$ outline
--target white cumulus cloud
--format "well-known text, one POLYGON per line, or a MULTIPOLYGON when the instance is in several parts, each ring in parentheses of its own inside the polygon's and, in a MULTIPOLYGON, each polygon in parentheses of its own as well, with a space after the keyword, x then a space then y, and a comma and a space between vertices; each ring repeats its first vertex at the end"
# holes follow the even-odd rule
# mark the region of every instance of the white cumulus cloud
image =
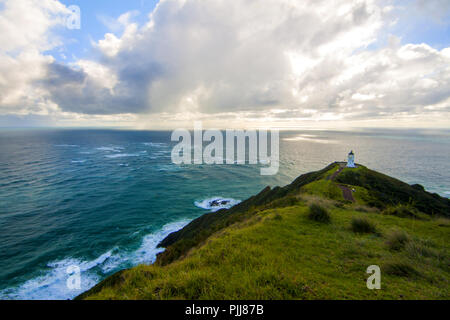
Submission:
MULTIPOLYGON (((101 115, 138 114, 144 118, 149 114, 186 118, 194 116, 204 118, 244 116, 251 118, 265 118, 272 121, 287 119, 316 119, 339 120, 390 119, 397 116, 427 118, 448 116, 450 97, 450 48, 437 49, 425 43, 401 44, 401 40, 392 35, 385 46, 379 40, 395 22, 396 1, 358 0, 350 1, 308 0, 232 0, 161 0, 149 16, 146 24, 140 26, 132 20, 135 12, 124 13, 115 21, 104 19, 104 23, 111 26, 111 31, 92 45, 98 56, 96 60, 82 59, 70 65, 58 63, 41 53, 45 48, 53 46, 55 39, 48 36, 49 32, 58 21, 55 17, 66 9, 56 1, 47 0, 35 7, 39 28, 23 29, 23 34, 10 43, 11 49, 0 49, 0 70, 10 78, 0 80, 0 110, 11 110, 21 103, 29 110, 44 105, 70 114, 101 115), (37 60, 34 68, 28 66, 26 74, 20 75, 19 68, 32 65, 37 60)), ((7 8, 0 13, 0 26, 12 24, 20 6, 7 1, 7 8)), ((425 2, 419 0, 414 8, 425 7, 430 16, 441 17, 435 9, 440 0, 425 2)))
POLYGON ((35 1, 31 0, 1 0, 0 20, 0 113, 7 113, 24 114, 31 113, 48 113, 48 111, 57 107, 52 101, 45 97, 46 89, 36 85, 35 81, 42 80, 46 75, 48 65, 54 61, 53 57, 43 54, 44 51, 49 50, 58 45, 59 39, 52 33, 52 29, 65 23, 65 17, 69 12, 67 8, 58 1, 50 0, 35 1))

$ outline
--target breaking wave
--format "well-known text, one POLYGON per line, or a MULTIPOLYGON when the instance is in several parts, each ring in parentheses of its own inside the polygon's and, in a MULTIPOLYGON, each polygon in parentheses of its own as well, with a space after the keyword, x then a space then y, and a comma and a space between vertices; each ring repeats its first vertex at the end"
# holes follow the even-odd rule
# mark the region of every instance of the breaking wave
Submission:
POLYGON ((206 210, 210 210, 213 212, 223 209, 228 209, 240 203, 242 201, 236 199, 228 198, 217 197, 213 197, 200 201, 195 201, 194 204, 198 207, 206 210))
POLYGON ((7 289, 0 291, 0 299, 29 300, 62 300, 71 299, 94 286, 105 277, 109 274, 131 264, 133 266, 145 263, 153 263, 156 259, 156 255, 164 250, 163 248, 157 248, 158 243, 171 233, 181 229, 191 221, 186 219, 168 224, 158 231, 147 235, 143 237, 140 247, 136 250, 131 252, 117 248, 112 249, 95 259, 89 261, 85 261, 75 258, 70 257, 59 261, 52 262, 47 264, 48 269, 39 276, 29 280, 17 287, 7 289), (74 266, 78 267, 80 271, 81 285, 81 289, 68 289, 67 282, 71 274, 68 273, 68 268, 74 266))

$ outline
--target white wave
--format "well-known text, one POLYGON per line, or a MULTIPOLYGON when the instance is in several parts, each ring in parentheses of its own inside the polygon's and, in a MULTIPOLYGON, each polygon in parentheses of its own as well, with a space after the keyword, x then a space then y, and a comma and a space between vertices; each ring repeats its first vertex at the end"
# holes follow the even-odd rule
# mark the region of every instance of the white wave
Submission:
POLYGON ((124 149, 124 147, 116 146, 118 147, 102 147, 96 148, 96 150, 103 151, 113 152, 117 152, 118 153, 123 151, 124 149))
POLYGON ((73 160, 70 162, 75 164, 78 163, 84 163, 88 160, 82 159, 84 160, 73 160))
POLYGON ((157 248, 158 243, 165 238, 170 234, 181 229, 188 224, 191 220, 186 219, 179 221, 175 222, 165 225, 162 229, 155 233, 149 234, 144 237, 141 245, 139 249, 135 251, 132 255, 132 261, 134 265, 145 263, 153 263, 156 259, 156 255, 165 250, 162 248, 157 248))
POLYGON ((60 144, 62 145, 53 145, 56 147, 74 148, 79 147, 78 145, 64 144, 60 144))
POLYGON ((83 292, 90 289, 108 274, 119 269, 124 265, 136 265, 145 263, 152 264, 156 259, 156 255, 164 250, 163 248, 157 248, 158 243, 171 233, 181 229, 191 221, 186 219, 176 222, 170 223, 162 227, 162 229, 154 233, 145 235, 140 246, 137 250, 131 252, 115 248, 101 255, 96 259, 88 261, 84 261, 74 258, 69 258, 47 264, 50 270, 35 278, 29 280, 17 287, 7 289, 0 291, 0 300, 6 300, 10 299, 19 300, 61 300, 72 299, 83 292), (67 272, 67 267, 76 266, 80 268, 81 276, 81 289, 72 290, 67 287, 67 281, 70 275, 67 272))
POLYGON ((160 150, 158 151, 152 152, 153 155, 164 155, 171 154, 171 151, 169 150, 160 150))
POLYGON ((228 198, 217 197, 214 197, 200 201, 195 201, 194 204, 198 207, 203 209, 210 210, 213 212, 217 211, 221 209, 228 209, 240 203, 242 201, 236 199, 228 198), (210 204, 215 201, 219 203, 219 205, 212 205, 210 204), (221 204, 221 202, 224 202, 225 200, 226 204, 221 204))
POLYGON ((144 143, 143 144, 143 145, 153 147, 159 148, 166 147, 169 145, 165 143, 156 143, 150 142, 146 142, 144 143))
POLYGON ((152 152, 149 158, 150 159, 154 160, 161 159, 170 159, 171 157, 171 152, 169 151, 167 152, 152 152))
POLYGON ((90 264, 73 258, 69 258, 57 262, 51 263, 48 266, 51 270, 42 275, 28 281, 16 288, 8 289, 0 292, 0 298, 3 299, 26 300, 62 300, 74 298, 76 296, 94 286, 99 281, 99 277, 94 273, 88 272, 87 266, 90 264), (72 290, 67 287, 67 280, 70 275, 67 272, 67 268, 71 266, 79 266, 81 273, 81 289, 72 290), (83 266, 85 270, 81 270, 83 266))
POLYGON ((104 157, 112 159, 118 158, 131 157, 138 157, 143 154, 137 153, 132 153, 130 154, 119 154, 107 155, 104 157))
POLYGON ((159 165, 154 167, 157 171, 164 172, 173 172, 180 171, 181 169, 179 166, 171 164, 167 165, 159 165))

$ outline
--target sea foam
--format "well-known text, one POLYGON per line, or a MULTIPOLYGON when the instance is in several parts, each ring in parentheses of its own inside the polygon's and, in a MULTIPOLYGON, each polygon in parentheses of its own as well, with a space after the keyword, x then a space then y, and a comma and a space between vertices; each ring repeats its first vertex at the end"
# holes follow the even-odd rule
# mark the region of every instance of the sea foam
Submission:
POLYGON ((195 201, 194 204, 198 207, 206 210, 210 210, 213 212, 223 209, 228 209, 240 203, 242 201, 236 199, 228 198, 217 197, 213 197, 200 201, 195 201), (211 206, 211 202, 214 201, 220 202, 225 201, 229 202, 225 205, 211 206))
POLYGON ((0 299, 29 300, 61 300, 72 299, 83 292, 90 289, 102 279, 112 272, 117 271, 124 265, 136 265, 145 263, 150 264, 156 260, 156 255, 165 250, 162 248, 157 248, 158 243, 170 234, 182 228, 191 221, 187 219, 186 219, 164 225, 159 231, 147 235, 143 237, 140 247, 136 250, 131 252, 117 248, 112 249, 93 260, 85 261, 74 258, 68 258, 58 261, 52 262, 47 264, 48 270, 44 271, 41 275, 27 281, 18 287, 10 288, 0 291, 0 299), (71 275, 67 273, 67 267, 76 266, 80 268, 81 275, 81 289, 69 289, 67 286, 67 280, 71 275))

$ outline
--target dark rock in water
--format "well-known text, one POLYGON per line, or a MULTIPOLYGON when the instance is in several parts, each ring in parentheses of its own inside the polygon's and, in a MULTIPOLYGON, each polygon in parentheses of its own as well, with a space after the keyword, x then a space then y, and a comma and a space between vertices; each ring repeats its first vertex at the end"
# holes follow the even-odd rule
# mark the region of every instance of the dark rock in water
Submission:
POLYGON ((210 208, 211 207, 213 207, 224 206, 230 203, 230 201, 228 200, 214 200, 209 203, 210 208))
POLYGON ((216 200, 212 201, 209 203, 209 206, 214 207, 219 205, 218 201, 216 200))

